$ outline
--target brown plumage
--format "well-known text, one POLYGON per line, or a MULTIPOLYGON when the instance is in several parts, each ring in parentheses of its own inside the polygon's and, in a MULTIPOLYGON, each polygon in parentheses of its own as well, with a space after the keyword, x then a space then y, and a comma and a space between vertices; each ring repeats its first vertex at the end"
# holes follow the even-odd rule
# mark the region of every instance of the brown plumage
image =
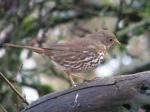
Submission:
POLYGON ((73 79, 72 81, 71 73, 80 72, 84 72, 86 71, 95 69, 103 60, 105 56, 105 54, 108 50, 119 42, 116 38, 114 34, 110 31, 106 29, 101 29, 101 30, 95 33, 87 35, 85 38, 77 38, 70 41, 64 43, 60 43, 54 44, 49 46, 49 48, 38 48, 30 46, 23 46, 11 44, 5 44, 5 46, 12 47, 25 48, 30 49, 35 52, 46 55, 47 56, 53 61, 59 65, 68 73, 73 84, 74 84, 73 79))

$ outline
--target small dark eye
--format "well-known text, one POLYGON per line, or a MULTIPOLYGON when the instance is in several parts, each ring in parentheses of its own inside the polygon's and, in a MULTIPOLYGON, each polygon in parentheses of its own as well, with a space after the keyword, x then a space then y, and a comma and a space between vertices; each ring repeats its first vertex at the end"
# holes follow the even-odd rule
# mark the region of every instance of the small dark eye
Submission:
POLYGON ((109 39, 110 42, 114 41, 112 40, 114 39, 109 39))

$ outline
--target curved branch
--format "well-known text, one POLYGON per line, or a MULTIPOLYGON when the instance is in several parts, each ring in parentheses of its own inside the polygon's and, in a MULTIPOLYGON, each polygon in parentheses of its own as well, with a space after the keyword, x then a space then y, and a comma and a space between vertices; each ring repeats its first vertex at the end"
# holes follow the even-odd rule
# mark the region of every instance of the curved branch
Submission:
POLYGON ((38 100, 26 107, 27 108, 22 111, 25 112, 123 112, 124 107, 122 106, 127 105, 132 105, 134 101, 134 105, 137 101, 140 105, 150 103, 150 94, 147 93, 150 88, 150 71, 148 72, 143 72, 135 74, 119 76, 111 77, 110 78, 98 79, 94 81, 86 83, 81 84, 76 87, 71 88, 67 90, 46 95, 46 96, 42 97, 38 100))

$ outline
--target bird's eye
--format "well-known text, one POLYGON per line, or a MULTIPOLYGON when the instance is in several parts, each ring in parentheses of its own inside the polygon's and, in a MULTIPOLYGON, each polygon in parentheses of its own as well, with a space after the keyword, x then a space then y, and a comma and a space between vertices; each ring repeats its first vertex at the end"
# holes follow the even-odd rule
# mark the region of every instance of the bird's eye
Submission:
POLYGON ((108 40, 111 42, 114 40, 112 38, 108 40))

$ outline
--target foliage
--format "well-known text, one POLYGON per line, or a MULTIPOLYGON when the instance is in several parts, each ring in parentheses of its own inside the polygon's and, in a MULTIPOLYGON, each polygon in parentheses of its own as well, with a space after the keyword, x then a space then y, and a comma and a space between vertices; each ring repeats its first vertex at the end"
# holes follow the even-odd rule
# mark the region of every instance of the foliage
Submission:
MULTIPOLYGON (((94 25, 89 28, 86 25, 80 28, 84 22, 92 20, 94 18, 96 18, 103 23, 106 23, 106 26, 109 26, 108 18, 112 17, 116 18, 117 22, 111 21, 111 23, 116 23, 112 28, 116 33, 117 37, 121 42, 123 44, 118 52, 122 54, 128 54, 131 56, 137 57, 137 55, 133 55, 132 53, 128 52, 127 47, 132 37, 142 35, 148 32, 148 38, 150 31, 150 2, 147 0, 121 0, 118 2, 114 1, 114 3, 109 0, 95 1, 97 0, 83 0, 79 1, 73 0, 0 0, 0 44, 3 45, 3 43, 12 43, 30 45, 35 45, 40 47, 44 45, 49 39, 48 32, 52 32, 56 28, 65 24, 68 28, 68 32, 71 32, 71 38, 73 38, 72 34, 73 35, 78 35, 77 31, 82 32, 83 35, 95 29, 94 25), (72 24, 72 27, 67 26, 68 24, 72 24)), ((49 77, 56 77, 68 83, 69 82, 66 76, 60 71, 53 66, 51 62, 45 64, 37 62, 36 67, 31 69, 23 69, 22 66, 23 60, 21 56, 24 51, 25 50, 19 49, 5 48, 1 47, 0 52, 0 71, 21 91, 24 85, 36 89, 40 95, 40 96, 51 92, 55 91, 55 87, 51 84, 43 84, 40 79, 42 74, 49 77)), ((23 104, 16 100, 17 98, 4 81, 0 81, 0 104, 4 106, 9 112, 15 112, 19 109, 23 107, 23 104)), ((36 56, 30 52, 28 52, 25 58, 26 59, 36 58, 36 56)), ((59 39, 67 39, 67 36, 60 35, 58 38, 52 38, 59 39)), ((69 85, 63 83, 66 89, 69 85)), ((129 72, 127 68, 123 73, 129 72)), ((149 60, 145 61, 149 63, 149 60)))

